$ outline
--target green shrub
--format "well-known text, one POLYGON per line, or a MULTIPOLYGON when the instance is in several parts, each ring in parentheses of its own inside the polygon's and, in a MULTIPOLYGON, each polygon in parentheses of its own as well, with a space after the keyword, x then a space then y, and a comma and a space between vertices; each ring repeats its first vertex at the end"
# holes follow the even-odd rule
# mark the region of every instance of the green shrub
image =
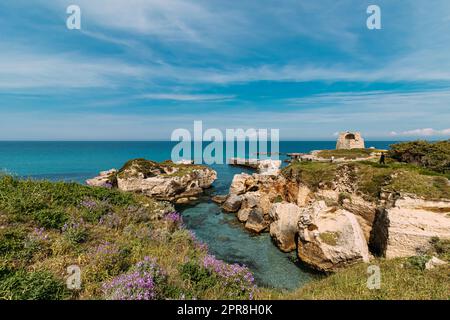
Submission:
POLYGON ((63 208, 76 207, 84 200, 88 198, 98 202, 106 201, 113 206, 123 206, 137 204, 132 194, 100 187, 96 188, 86 186, 75 183, 71 183, 25 180, 19 180, 9 176, 4 176, 0 178, 0 208, 7 212, 23 216, 32 215, 40 210, 52 208, 63 208))
POLYGON ((68 220, 68 216, 66 212, 62 210, 58 209, 45 209, 37 211, 33 216, 35 221, 42 227, 47 228, 49 228, 60 229, 66 222, 68 220))
POLYGON ((180 265, 179 270, 182 279, 189 281, 194 290, 195 294, 208 288, 214 287, 218 282, 217 277, 208 270, 197 263, 191 261, 184 264, 180 265))
POLYGON ((441 239, 437 237, 433 237, 430 242, 438 256, 443 259, 449 262, 450 262, 450 240, 446 239, 441 239))
POLYGON ((17 228, 12 229, 4 229, 0 230, 0 256, 6 256, 13 255, 23 250, 24 246, 24 242, 26 235, 25 231, 21 229, 17 228))
POLYGON ((450 140, 445 141, 434 142, 420 141, 407 142, 390 145, 391 148, 388 153, 388 156, 398 161, 403 162, 410 163, 428 168, 441 173, 450 173, 450 140))
POLYGON ((419 256, 415 256, 407 258, 405 265, 408 267, 417 269, 422 271, 425 270, 426 264, 431 258, 431 256, 425 255, 417 255, 419 256))
POLYGON ((61 280, 55 278, 51 273, 44 271, 40 271, 28 272, 24 270, 13 271, 4 269, 0 273, 2 275, 0 278, 0 300, 58 300, 63 299, 69 295, 64 284, 61 280))
POLYGON ((85 225, 83 220, 78 220, 80 221, 71 221, 70 223, 66 223, 63 227, 62 229, 64 237, 71 243, 76 244, 84 242, 87 238, 88 232, 87 234, 87 229, 85 225))

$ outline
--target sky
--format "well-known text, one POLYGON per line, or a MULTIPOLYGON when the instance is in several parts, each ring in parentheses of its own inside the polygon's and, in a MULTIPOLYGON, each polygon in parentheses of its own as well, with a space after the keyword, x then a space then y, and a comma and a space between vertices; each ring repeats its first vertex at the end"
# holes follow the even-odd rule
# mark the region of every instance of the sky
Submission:
POLYGON ((193 121, 203 121, 203 128, 234 129, 279 129, 281 140, 334 140, 338 131, 359 131, 370 140, 449 139, 450 133, 450 0, 318 0, 242 0, 236 1, 198 0, 16 0, 0 2, 0 140, 170 140, 171 134, 177 128, 193 129, 193 121), (367 6, 377 4, 381 10, 381 30, 369 30, 366 25, 367 6), (81 8, 81 30, 68 30, 66 8, 74 3, 81 8))

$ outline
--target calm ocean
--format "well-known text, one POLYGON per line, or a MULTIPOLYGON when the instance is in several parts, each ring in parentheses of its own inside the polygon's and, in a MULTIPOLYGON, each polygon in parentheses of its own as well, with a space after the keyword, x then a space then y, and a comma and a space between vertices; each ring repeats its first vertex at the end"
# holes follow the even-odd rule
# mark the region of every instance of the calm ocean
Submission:
MULTIPOLYGON (((171 151, 175 143, 171 142, 0 142, 0 171, 12 175, 37 179, 72 181, 83 183, 87 179, 96 175, 100 171, 112 168, 120 168, 127 160, 135 158, 144 158, 157 161, 170 159, 171 151)), ((219 258, 231 263, 245 264, 250 267, 260 285, 279 288, 293 289, 308 281, 314 275, 292 262, 294 255, 285 254, 278 250, 272 243, 268 234, 256 236, 246 231, 232 214, 224 214, 216 204, 206 199, 196 205, 179 208, 184 217, 187 227, 196 232, 198 238, 208 244, 210 251, 219 258)), ((297 152, 306 152, 319 149, 334 149, 336 141, 281 141, 280 146, 280 153, 297 152)), ((247 170, 226 165, 212 165, 218 173, 218 179, 214 184, 211 193, 222 194, 227 193, 229 185, 234 175, 247 170)), ((367 141, 366 147, 386 148, 394 142, 384 141, 367 141)))

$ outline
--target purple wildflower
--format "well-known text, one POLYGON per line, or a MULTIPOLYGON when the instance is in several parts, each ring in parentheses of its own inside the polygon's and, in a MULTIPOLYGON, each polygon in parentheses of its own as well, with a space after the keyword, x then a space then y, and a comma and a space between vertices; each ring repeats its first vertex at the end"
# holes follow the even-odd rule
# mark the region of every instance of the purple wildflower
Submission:
POLYGON ((181 224, 183 221, 182 216, 177 212, 173 212, 166 214, 164 217, 165 220, 168 221, 172 222, 176 224, 181 224))
POLYGON ((129 272, 116 277, 109 282, 103 284, 103 289, 106 299, 111 300, 152 300, 158 298, 158 284, 165 279, 165 274, 157 264, 155 259, 145 257, 143 261, 138 262, 129 272))
POLYGON ((85 208, 89 210, 93 210, 97 208, 98 203, 92 200, 83 200, 82 202, 81 200, 80 206, 85 208))
POLYGON ((49 238, 47 233, 45 232, 45 228, 34 228, 33 232, 29 236, 31 240, 36 241, 45 241, 49 238))
POLYGON ((222 284, 226 287, 230 288, 231 295, 235 294, 239 296, 243 295, 248 297, 249 299, 253 299, 255 292, 257 288, 254 282, 255 280, 252 273, 250 271, 246 266, 237 264, 228 264, 212 255, 206 255, 203 259, 203 267, 214 273, 222 279, 222 284))
POLYGON ((106 183, 102 184, 102 187, 109 189, 112 189, 113 187, 112 183, 108 182, 104 182, 106 183))

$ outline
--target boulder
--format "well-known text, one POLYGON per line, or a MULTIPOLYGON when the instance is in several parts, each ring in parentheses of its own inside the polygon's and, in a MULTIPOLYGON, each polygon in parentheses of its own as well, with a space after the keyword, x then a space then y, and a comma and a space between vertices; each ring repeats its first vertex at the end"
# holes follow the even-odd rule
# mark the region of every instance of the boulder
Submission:
POLYGON ((247 190, 248 184, 250 184, 252 179, 252 176, 248 174, 244 173, 240 174, 238 174, 234 175, 230 188, 229 193, 232 194, 239 195, 245 193, 247 190))
POLYGON ((248 192, 242 195, 242 207, 245 208, 252 208, 259 207, 260 205, 261 196, 259 191, 256 191, 252 192, 248 192))
POLYGON ((299 221, 298 254, 300 260, 312 267, 318 270, 325 271, 334 271, 339 268, 347 266, 362 261, 369 262, 369 251, 363 233, 355 216, 347 210, 327 207, 323 201, 318 201, 311 206, 304 209, 299 221))
POLYGON ((223 204, 226 200, 228 196, 226 195, 216 195, 211 198, 212 201, 219 204, 223 204))
POLYGON ((245 228, 252 231, 256 233, 260 233, 265 230, 268 226, 268 222, 264 219, 264 215, 262 211, 258 208, 255 208, 250 211, 248 218, 245 224, 245 228))
POLYGON ((285 252, 289 252, 296 249, 297 244, 295 238, 298 231, 297 225, 299 220, 302 213, 301 208, 296 205, 292 203, 274 203, 270 211, 270 217, 273 221, 270 225, 270 234, 279 248, 285 252))
POLYGON ((237 214, 237 217, 239 221, 245 223, 248 219, 250 212, 254 209, 250 208, 241 208, 237 214))
POLYGON ((233 213, 236 212, 240 209, 242 202, 242 195, 230 194, 222 205, 223 210, 227 211, 225 212, 229 212, 233 213))
POLYGON ((407 196, 403 196, 395 200, 392 207, 387 207, 379 208, 376 214, 373 225, 370 240, 370 245, 371 249, 375 254, 389 258, 414 256, 418 253, 425 252, 432 249, 430 241, 433 237, 437 237, 441 239, 450 239, 450 200, 435 201, 419 199, 407 196))

